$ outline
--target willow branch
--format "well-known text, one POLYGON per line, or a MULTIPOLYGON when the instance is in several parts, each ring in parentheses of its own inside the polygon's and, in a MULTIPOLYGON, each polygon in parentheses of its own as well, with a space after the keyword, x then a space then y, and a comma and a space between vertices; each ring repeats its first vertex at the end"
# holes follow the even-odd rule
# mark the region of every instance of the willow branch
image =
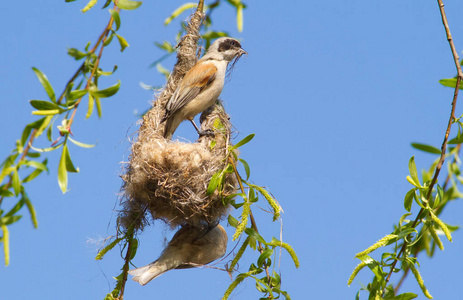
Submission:
MULTIPOLYGON (((443 24, 446 32, 447 39, 449 43, 454 60, 458 75, 457 76, 457 80, 453 98, 450 116, 444 138, 441 148, 441 155, 428 191, 427 198, 429 200, 431 199, 432 193, 433 188, 436 183, 443 164, 445 160, 445 155, 449 136, 451 128, 455 118, 455 110, 459 91, 460 83, 463 77, 463 73, 460 64, 458 55, 451 35, 450 30, 444 8, 443 0, 437 0, 439 7, 443 24)), ((386 286, 389 281, 395 267, 398 261, 408 245, 409 244, 406 239, 405 239, 402 247, 393 263, 386 279, 386 286)), ((415 228, 420 220, 420 217, 424 210, 425 209, 421 208, 417 215, 415 220, 412 225, 412 228, 415 228)))

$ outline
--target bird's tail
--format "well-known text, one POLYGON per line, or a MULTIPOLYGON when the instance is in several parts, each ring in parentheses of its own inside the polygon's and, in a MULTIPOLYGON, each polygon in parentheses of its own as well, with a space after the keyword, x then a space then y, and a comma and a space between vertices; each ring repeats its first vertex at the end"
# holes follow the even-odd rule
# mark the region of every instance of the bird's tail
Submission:
POLYGON ((134 276, 132 279, 137 282, 141 285, 145 285, 152 280, 161 275, 168 270, 167 266, 164 264, 159 264, 156 262, 150 264, 143 267, 127 271, 130 275, 134 276))

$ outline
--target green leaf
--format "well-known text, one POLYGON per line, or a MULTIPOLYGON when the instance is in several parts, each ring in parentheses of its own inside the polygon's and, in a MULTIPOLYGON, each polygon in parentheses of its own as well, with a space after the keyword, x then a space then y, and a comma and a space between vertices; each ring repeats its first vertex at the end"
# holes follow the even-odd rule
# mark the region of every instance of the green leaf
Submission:
MULTIPOLYGON (((39 169, 41 168, 36 168, 36 169, 23 179, 23 183, 24 183, 28 182, 32 180, 42 173, 45 170, 39 169)), ((48 173, 48 168, 46 167, 47 163, 47 159, 46 159, 40 164, 44 165, 46 169, 45 169, 48 173)))
POLYGON ((242 32, 243 28, 243 7, 244 7, 242 3, 240 2, 237 8, 236 23, 237 21, 237 28, 239 32, 242 32))
POLYGON ((90 90, 90 94, 91 93, 93 97, 104 98, 110 97, 117 93, 120 87, 120 81, 118 81, 118 83, 108 88, 101 90, 90 90))
POLYGON ((21 200, 18 201, 8 213, 4 215, 5 217, 12 216, 22 208, 25 202, 22 198, 21 200))
POLYGON ((259 267, 262 267, 266 260, 270 258, 271 257, 273 253, 273 249, 269 248, 266 248, 259 257, 257 262, 259 267))
POLYGON ((63 194, 67 191, 68 178, 67 175, 68 172, 75 172, 73 173, 79 172, 79 169, 74 167, 74 166, 71 159, 67 145, 65 144, 63 148, 62 154, 60 160, 58 168, 58 182, 63 194))
POLYGON ((251 237, 264 244, 267 244, 265 240, 263 238, 258 232, 251 228, 246 228, 245 231, 245 233, 249 235, 251 237))
POLYGON ((19 176, 18 171, 15 169, 12 175, 12 184, 15 195, 18 196, 21 190, 21 182, 19 176))
POLYGON ((95 96, 95 100, 94 98, 96 104, 97 112, 99 118, 101 118, 102 115, 101 104, 100 98, 96 97, 95 96))
POLYGON ((164 40, 163 44, 162 44, 155 42, 155 45, 158 47, 167 51, 167 53, 172 53, 176 50, 174 48, 169 42, 165 41, 164 40))
MULTIPOLYGON (((439 83, 443 85, 444 86, 454 88, 456 87, 457 79, 455 76, 454 78, 444 79, 439 80, 439 83)), ((459 89, 463 89, 463 85, 460 81, 460 84, 459 89)))
POLYGON ((186 10, 193 8, 197 6, 197 3, 186 3, 177 8, 164 22, 164 26, 168 25, 171 21, 177 17, 186 10))
POLYGON ((59 109, 55 110, 45 110, 33 111, 32 114, 34 115, 51 116, 58 114, 59 114, 64 111, 62 109, 59 109))
POLYGON ((109 6, 109 4, 113 1, 111 0, 106 0, 106 1, 103 7, 101 8, 103 9, 109 6))
POLYGON ((113 9, 109 9, 109 11, 112 17, 113 18, 116 25, 116 31, 119 30, 121 23, 120 17, 118 11, 117 11, 113 9))
POLYGON ((86 115, 86 119, 88 119, 91 115, 93 111, 95 100, 94 102, 94 98, 91 93, 89 93, 88 98, 88 107, 86 115))
POLYGON ((251 134, 249 135, 244 138, 239 142, 236 145, 232 146, 230 150, 233 150, 238 148, 244 145, 250 141, 254 138, 255 134, 251 134))
POLYGON ((67 145, 64 145, 59 164, 58 169, 58 181, 60 188, 64 195, 65 192, 66 194, 67 189, 68 179, 66 167, 66 159, 67 145))
POLYGON ((441 150, 438 149, 438 148, 428 145, 416 143, 412 143, 411 145, 416 149, 426 152, 434 154, 441 154, 441 150))
POLYGON ((68 138, 69 140, 76 145, 83 148, 92 148, 96 146, 96 144, 92 145, 93 144, 88 144, 80 142, 77 141, 69 137, 68 138))
POLYGON ((1 240, 2 244, 3 242, 5 266, 8 266, 9 264, 9 257, 10 259, 9 250, 9 232, 7 226, 2 224, 1 227, 3 234, 1 240))
POLYGON ((31 105, 31 106, 37 109, 38 110, 51 110, 60 109, 60 107, 56 104, 52 102, 39 100, 31 100, 29 101, 31 105))
POLYGON ((30 167, 44 171, 48 171, 48 170, 47 166, 42 163, 35 161, 28 161, 30 160, 27 161, 26 160, 24 164, 30 167))
POLYGON ((434 199, 434 203, 432 203, 432 208, 437 208, 439 205, 444 196, 444 192, 443 188, 439 185, 437 183, 437 191, 436 195, 434 199))
POLYGON ((115 34, 114 32, 112 33, 107 37, 104 40, 103 46, 105 47, 109 45, 111 42, 115 34))
POLYGON ((84 89, 80 89, 78 90, 74 90, 69 92, 66 97, 67 100, 70 101, 78 99, 82 97, 88 93, 88 90, 84 89))
POLYGON ((14 223, 20 220, 22 216, 20 215, 16 215, 14 216, 7 216, 0 219, 0 224, 3 225, 9 225, 14 223))
POLYGON ((212 177, 209 183, 206 193, 207 195, 211 195, 217 188, 221 180, 221 178, 222 172, 220 171, 216 173, 212 176, 212 177))
POLYGON ((448 144, 462 144, 463 142, 463 134, 459 135, 456 135, 458 136, 448 141, 448 144))
POLYGON ((403 293, 403 294, 392 296, 386 296, 382 299, 387 300, 408 300, 417 298, 417 294, 411 293, 403 293))
POLYGON ((411 208, 415 193, 415 188, 414 188, 407 192, 407 193, 405 197, 404 204, 405 209, 409 212, 410 212, 411 208))
POLYGON ((168 70, 165 68, 159 63, 156 64, 157 71, 165 76, 166 80, 169 78, 170 74, 169 70, 168 70))
POLYGON ((56 145, 52 147, 44 148, 38 148, 31 146, 30 145, 31 149, 32 149, 38 152, 49 152, 57 149, 61 147, 62 145, 63 147, 63 143, 56 145))
POLYGON ((52 87, 45 74, 41 72, 41 71, 34 67, 32 68, 37 77, 39 81, 42 85, 47 93, 51 101, 56 102, 56 99, 55 94, 52 87))
POLYGON ((128 42, 121 36, 117 34, 116 35, 116 36, 119 42, 121 48, 120 50, 122 53, 125 49, 125 48, 129 46, 128 42))
POLYGON ((250 168, 247 162, 244 160, 240 158, 239 157, 239 161, 242 163, 246 173, 246 182, 249 179, 250 175, 250 168))
POLYGON ((228 222, 230 225, 231 226, 235 228, 237 227, 239 222, 238 221, 237 219, 230 215, 228 217, 228 222))
POLYGON ((14 193, 9 190, 5 190, 4 185, 0 187, 0 196, 3 197, 14 197, 14 193))
POLYGON ((33 224, 34 228, 38 228, 38 223, 36 215, 36 213, 35 209, 32 204, 26 193, 24 191, 23 196, 23 198, 25 202, 31 216, 31 220, 33 224))
POLYGON ((82 52, 75 48, 68 48, 67 54, 75 59, 76 61, 88 56, 90 54, 82 52))
POLYGON ((139 7, 142 3, 142 1, 138 1, 122 0, 118 0, 117 3, 113 0, 114 3, 120 8, 126 10, 133 10, 139 7))
POLYGON ((412 156, 409 161, 409 169, 410 175, 412 179, 418 187, 419 185, 420 187, 420 182, 418 176, 416 165, 414 160, 414 156, 412 156))
POLYGON ((83 14, 84 13, 87 12, 89 10, 96 4, 98 0, 90 0, 86 6, 81 10, 83 14))

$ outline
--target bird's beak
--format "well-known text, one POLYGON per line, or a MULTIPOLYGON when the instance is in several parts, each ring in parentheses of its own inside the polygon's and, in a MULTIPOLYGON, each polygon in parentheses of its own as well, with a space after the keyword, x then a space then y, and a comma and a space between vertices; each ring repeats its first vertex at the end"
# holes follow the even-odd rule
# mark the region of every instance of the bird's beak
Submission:
POLYGON ((240 57, 245 54, 248 55, 248 54, 244 49, 240 48, 239 50, 238 57, 240 57))

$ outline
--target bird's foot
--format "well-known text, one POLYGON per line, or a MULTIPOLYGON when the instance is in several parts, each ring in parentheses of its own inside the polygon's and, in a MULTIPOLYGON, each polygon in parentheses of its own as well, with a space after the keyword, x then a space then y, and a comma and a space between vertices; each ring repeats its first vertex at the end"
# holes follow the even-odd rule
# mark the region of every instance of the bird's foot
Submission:
POLYGON ((200 130, 198 131, 199 137, 206 136, 215 137, 215 132, 213 130, 209 129, 207 130, 200 130))

